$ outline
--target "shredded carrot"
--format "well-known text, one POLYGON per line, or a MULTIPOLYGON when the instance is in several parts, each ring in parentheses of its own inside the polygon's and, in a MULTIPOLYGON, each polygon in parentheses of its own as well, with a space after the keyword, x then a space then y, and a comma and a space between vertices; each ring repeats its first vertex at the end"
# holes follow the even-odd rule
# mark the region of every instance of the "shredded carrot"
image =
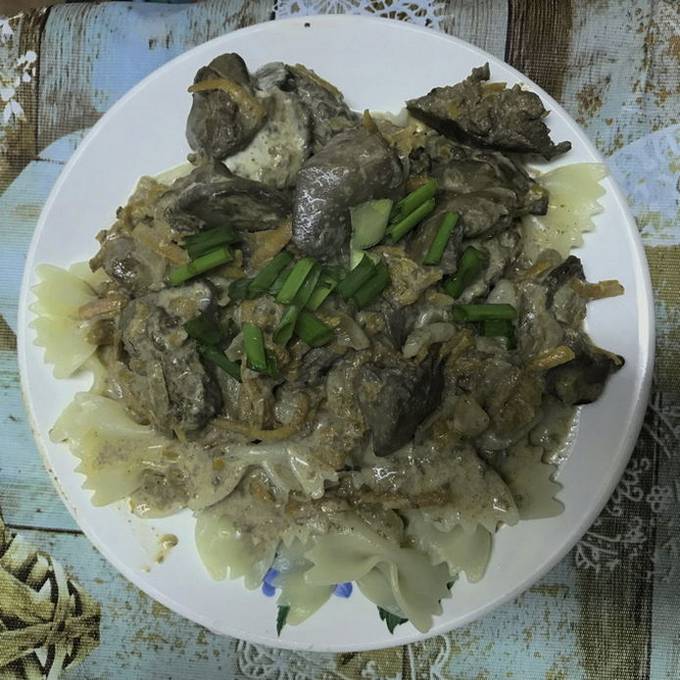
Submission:
POLYGON ((290 437, 298 431, 300 425, 289 425, 270 430, 265 430, 253 427, 245 423, 225 418, 217 418, 213 422, 216 426, 225 431, 235 432, 244 435, 252 440, 257 439, 266 442, 273 442, 285 440, 290 437))
POLYGON ((534 370, 547 370, 571 361, 575 358, 575 354, 571 347, 564 345, 563 345, 543 351, 528 361, 527 367, 534 370))
POLYGON ((88 320, 99 316, 108 315, 118 312, 122 307, 124 299, 118 296, 97 299, 82 305, 78 310, 78 317, 84 320, 88 320))
POLYGON ((260 119, 264 118, 266 112, 261 102, 255 97, 244 87, 238 83, 229 79, 223 78, 217 79, 207 79, 194 84, 187 89, 191 93, 205 92, 212 90, 222 90, 234 100, 244 112, 256 118, 260 119))
POLYGON ((575 277, 570 284, 577 294, 584 299, 591 300, 601 299, 623 295, 625 291, 624 287, 616 280, 605 280, 595 283, 585 282, 575 277))

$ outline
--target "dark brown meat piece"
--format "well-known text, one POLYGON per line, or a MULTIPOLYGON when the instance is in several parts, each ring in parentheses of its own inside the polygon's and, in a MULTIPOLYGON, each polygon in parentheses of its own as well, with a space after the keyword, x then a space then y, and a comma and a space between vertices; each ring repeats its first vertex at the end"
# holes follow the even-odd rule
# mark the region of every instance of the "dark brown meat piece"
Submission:
POLYGON ((555 145, 550 138, 549 130, 544 121, 547 112, 537 94, 523 90, 518 84, 509 89, 495 84, 486 84, 490 77, 489 68, 488 64, 473 70, 469 77, 456 85, 434 88, 425 96, 407 101, 407 108, 414 115, 444 134, 469 141, 475 144, 505 151, 536 153, 549 160, 571 149, 571 142, 565 141, 555 145))
POLYGON ((370 199, 399 197, 404 179, 403 169, 396 153, 379 134, 363 128, 357 128, 336 135, 320 152, 306 161, 299 173, 293 208, 293 239, 298 248, 306 254, 324 261, 336 260, 346 254, 351 233, 349 208, 370 199))
POLYGON ((101 268, 128 293, 141 294, 148 292, 150 288, 161 285, 165 269, 165 261, 147 247, 131 237, 117 235, 104 232, 100 237, 102 245, 96 256, 90 260, 90 266, 93 271, 101 268))
POLYGON ((356 388, 361 409, 367 425, 371 431, 374 451, 379 456, 389 455, 408 443, 412 439, 419 424, 436 409, 441 400, 444 383, 442 364, 431 354, 419 365, 411 361, 403 360, 384 366, 369 363, 361 369, 356 388))
POLYGON ((310 116, 314 153, 318 151, 329 142, 331 138, 340 132, 356 125, 359 117, 349 109, 341 92, 333 85, 302 65, 288 65, 277 61, 263 66, 254 76, 256 87, 265 93, 276 87, 285 92, 293 93, 310 116))
POLYGON ((255 181, 244 179, 233 174, 220 162, 212 161, 199 165, 188 176, 177 179, 159 201, 159 209, 174 229, 187 232, 195 232, 205 228, 229 225, 239 230, 260 231, 276 227, 290 212, 290 198, 287 192, 275 189, 255 181))
POLYGON ((262 104, 255 96, 246 65, 240 55, 229 53, 220 56, 211 61, 209 65, 199 69, 194 80, 194 86, 213 81, 216 86, 209 89, 194 92, 192 105, 187 121, 186 132, 188 143, 193 150, 211 158, 222 159, 246 147, 266 120, 266 110, 262 104), (226 85, 223 89, 217 86, 220 82, 226 85))
POLYGON ((600 397, 610 376, 624 366, 625 362, 623 357, 604 350, 592 344, 589 338, 582 331, 570 330, 565 333, 565 344, 573 349, 576 355, 574 359, 547 372, 546 377, 546 390, 568 405, 579 405, 591 403, 600 397))
POLYGON ((136 412, 142 405, 150 422, 162 432, 169 434, 179 429, 187 433, 201 428, 221 409, 221 395, 215 379, 202 364, 195 341, 188 338, 182 329, 182 323, 189 319, 184 316, 193 316, 211 305, 211 291, 205 283, 199 282, 173 291, 172 299, 163 293, 147 295, 130 302, 121 315, 120 330, 123 344, 128 360, 128 367, 138 378, 133 384, 136 412), (183 291, 187 300, 181 299, 183 291))

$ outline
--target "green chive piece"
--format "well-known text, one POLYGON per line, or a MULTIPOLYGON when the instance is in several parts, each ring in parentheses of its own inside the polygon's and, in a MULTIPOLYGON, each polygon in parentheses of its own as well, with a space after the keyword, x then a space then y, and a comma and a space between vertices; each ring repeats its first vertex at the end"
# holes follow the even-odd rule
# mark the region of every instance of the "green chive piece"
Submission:
POLYGON ((337 291, 345 300, 349 300, 360 287, 374 275, 375 267, 370 257, 364 254, 358 265, 347 274, 337 286, 337 291))
POLYGON ((376 270, 372 277, 361 286, 354 294, 353 299, 360 310, 374 302, 388 286, 390 282, 389 270, 383 261, 376 266, 376 270))
POLYGON ((227 247, 223 246, 203 255, 192 261, 186 264, 175 267, 171 270, 168 276, 168 282, 172 285, 179 285, 192 278, 233 260, 233 256, 227 247))
POLYGON ((324 268, 320 276, 316 287, 306 305, 306 308, 312 311, 316 311, 323 303, 338 285, 338 281, 328 269, 324 268))
POLYGON ((303 284, 298 291, 293 302, 301 308, 305 307, 316 287, 321 273, 321 265, 316 264, 309 273, 305 279, 303 284))
POLYGON ((250 293, 250 286, 251 280, 247 278, 243 278, 231 282, 228 289, 229 297, 233 300, 239 300, 250 299, 255 296, 250 293))
POLYGON ((447 211, 444 215, 436 234, 423 260, 423 264, 428 265, 437 265, 441 260, 454 228, 458 222, 459 214, 447 211))
POLYGON ((283 314, 282 318, 273 335, 274 342, 283 346, 287 345, 294 333, 297 320, 301 310, 300 306, 296 305, 290 305, 283 314))
POLYGON ((463 253, 458 263, 458 269, 455 275, 448 279, 443 286, 445 292, 455 299, 459 298, 466 288, 472 284, 479 276, 488 263, 488 258, 485 253, 469 245, 463 253))
POLYGON ((199 344, 198 348, 200 353, 208 360, 215 364, 234 379, 240 382, 241 380, 241 368, 240 363, 234 362, 230 360, 218 349, 212 346, 199 344))
POLYGON ((435 206, 435 199, 431 198, 420 205, 416 209, 401 220, 391 226, 388 232, 390 238, 393 243, 398 242, 418 224, 434 210, 435 206))
POLYGON ((233 243, 239 240, 239 235, 232 229, 226 226, 222 226, 207 230, 190 236, 185 239, 184 244, 189 255, 192 260, 197 258, 207 253, 220 246, 233 243))
POLYGON ((279 303, 286 304, 291 304, 300 288, 301 288, 307 276, 316 264, 315 260, 309 257, 305 257, 297 262, 290 272, 276 298, 279 303))
POLYGON ((493 320, 511 320, 516 318, 517 313, 514 307, 508 304, 460 304, 452 306, 452 316, 454 321, 463 322, 469 322, 493 320))
POLYGON ((268 292, 281 272, 286 268, 293 258, 291 254, 283 250, 275 256, 251 281, 249 287, 249 293, 256 295, 268 292))
POLYGON ((197 340, 202 343, 208 345, 217 345, 223 338, 222 332, 218 325, 204 314, 201 315, 184 323, 183 327, 190 337, 197 340))
POLYGON ((249 367, 254 371, 263 372, 268 372, 269 368, 262 330, 257 326, 251 323, 244 323, 241 330, 243 334, 244 346, 249 367))
POLYGON ((293 267, 289 265, 280 272, 270 288, 268 292, 275 297, 279 293, 285 282, 293 267))
POLYGON ((433 198, 437 189, 437 180, 431 179, 417 189, 408 194, 395 205, 391 216, 390 223, 395 224, 402 221, 406 217, 427 201, 433 198))
POLYGON ((391 199, 378 199, 368 201, 350 208, 350 217, 352 229, 351 249, 362 250, 372 247, 383 239, 391 212, 393 204, 391 199))
POLYGON ((299 338, 312 347, 319 347, 331 341, 334 336, 333 330, 327 325, 310 312, 303 310, 299 316, 295 328, 295 332, 299 338))
POLYGON ((486 337, 501 337, 506 339, 506 344, 508 349, 514 349, 516 345, 515 338, 515 331, 514 324, 508 319, 487 319, 482 322, 482 335, 486 337))

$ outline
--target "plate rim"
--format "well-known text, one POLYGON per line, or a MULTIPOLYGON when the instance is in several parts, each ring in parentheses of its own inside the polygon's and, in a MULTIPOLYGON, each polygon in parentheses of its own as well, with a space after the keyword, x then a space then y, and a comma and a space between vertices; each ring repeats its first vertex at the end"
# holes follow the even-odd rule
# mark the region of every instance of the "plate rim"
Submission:
POLYGON ((654 361, 655 331, 654 300, 650 273, 641 237, 634 218, 619 186, 609 171, 606 178, 607 188, 624 214, 630 231, 633 258, 637 263, 635 274, 639 288, 637 304, 640 310, 639 377, 640 384, 639 395, 614 472, 599 499, 585 516, 566 533, 560 548, 520 582, 499 596, 454 622, 435 624, 427 633, 413 632, 393 634, 389 643, 341 644, 317 645, 281 638, 274 639, 256 632, 234 630, 229 633, 212 629, 209 620, 147 583, 141 584, 134 570, 122 562, 108 546, 93 537, 89 525, 86 529, 81 523, 78 510, 67 497, 49 460, 46 444, 39 429, 29 393, 26 364, 26 346, 32 344, 29 334, 29 306, 31 270, 27 265, 33 261, 39 238, 45 226, 51 207, 72 170, 94 138, 98 135, 110 116, 122 108, 161 73, 171 70, 197 50, 208 50, 235 33, 258 33, 283 25, 303 25, 311 22, 328 24, 389 22, 396 29, 408 32, 424 33, 432 38, 451 42, 493 63, 499 62, 540 96, 549 109, 556 112, 579 136, 596 161, 608 167, 607 161, 581 127, 557 101, 523 73, 492 54, 460 38, 432 29, 397 20, 346 14, 326 15, 322 14, 266 21, 230 31, 185 51, 151 72, 129 90, 105 112, 86 134, 61 171, 41 211, 27 252, 19 298, 17 333, 17 347, 21 394, 33 437, 45 468, 63 503, 87 539, 120 574, 150 597, 187 619, 221 636, 232 635, 246 641, 277 648, 298 651, 338 652, 375 650, 387 646, 408 644, 446 633, 477 620, 521 594, 538 581, 570 551, 599 515, 618 484, 631 456, 639 435, 651 390, 654 361))

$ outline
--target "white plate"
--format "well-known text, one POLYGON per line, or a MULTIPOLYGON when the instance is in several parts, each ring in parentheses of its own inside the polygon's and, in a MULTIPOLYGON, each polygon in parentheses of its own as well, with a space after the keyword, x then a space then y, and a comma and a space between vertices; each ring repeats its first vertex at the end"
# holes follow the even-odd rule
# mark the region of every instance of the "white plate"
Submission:
MULTIPOLYGON (((140 175, 155 174, 184 160, 188 150, 183 132, 191 101, 186 89, 197 69, 224 51, 240 52, 252 70, 271 60, 305 64, 341 88, 353 109, 400 110, 405 99, 426 93, 433 86, 450 84, 467 76, 473 67, 489 61, 493 79, 524 84, 541 95, 551 113, 548 119, 555 140, 571 139, 574 149, 559 162, 603 161, 579 127, 556 102, 517 71, 479 49, 457 39, 400 22, 344 16, 327 16, 267 23, 228 34, 189 51, 150 75, 118 102, 92 130, 63 171, 44 208, 29 250, 20 303, 19 326, 19 359, 24 395, 37 443, 61 496, 88 538, 121 573, 161 604, 217 632, 274 646, 325 651, 359 650, 402 644, 426 637, 406 623, 390 635, 371 604, 356 590, 348 601, 333 597, 315 616, 298 627, 287 626, 279 639, 275 631, 275 602, 258 591, 247 591, 240 582, 214 582, 206 575, 193 543, 193 519, 188 513, 158 521, 139 521, 121 507, 93 508, 67 447, 49 442, 48 431, 76 391, 90 385, 87 377, 57 382, 42 359, 42 351, 34 346, 28 307, 37 263, 64 265, 89 258, 96 251, 95 233, 113 222, 115 208, 126 200, 140 175), (153 566, 160 535, 170 532, 179 536, 179 544, 162 564, 153 566)), ((626 357, 626 366, 612 378, 602 399, 583 411, 572 454, 559 472, 565 511, 557 518, 527 522, 499 531, 488 571, 482 582, 471 586, 462 577, 429 634, 438 634, 471 621, 527 589, 563 557, 594 520, 623 472, 639 431, 650 385, 653 341, 652 300, 648 270, 635 224, 614 181, 607 179, 603 214, 597 218, 597 230, 587 236, 580 255, 590 280, 617 278, 625 285, 625 296, 591 304, 588 325, 595 342, 626 357)))

